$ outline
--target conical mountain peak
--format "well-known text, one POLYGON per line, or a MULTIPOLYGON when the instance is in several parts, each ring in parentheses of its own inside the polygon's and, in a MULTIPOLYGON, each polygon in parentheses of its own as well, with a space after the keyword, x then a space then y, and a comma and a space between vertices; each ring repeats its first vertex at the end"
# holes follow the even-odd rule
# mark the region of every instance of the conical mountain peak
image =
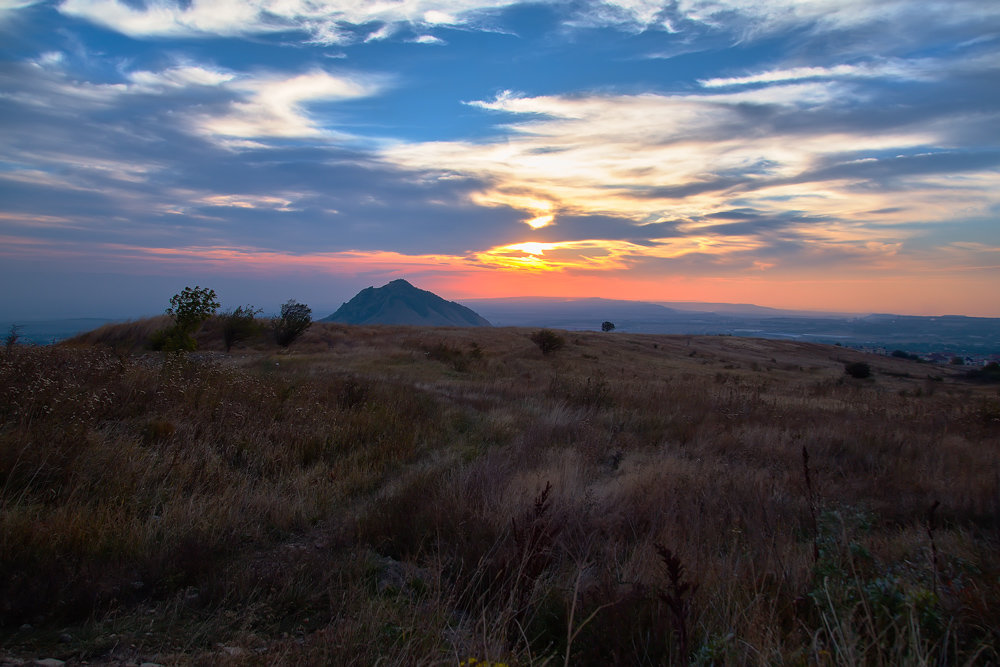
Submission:
POLYGON ((428 326, 490 326, 489 322, 470 309, 454 302, 448 301, 431 292, 417 288, 404 279, 396 279, 379 288, 371 287, 362 290, 333 314, 322 320, 350 324, 374 324, 428 326))

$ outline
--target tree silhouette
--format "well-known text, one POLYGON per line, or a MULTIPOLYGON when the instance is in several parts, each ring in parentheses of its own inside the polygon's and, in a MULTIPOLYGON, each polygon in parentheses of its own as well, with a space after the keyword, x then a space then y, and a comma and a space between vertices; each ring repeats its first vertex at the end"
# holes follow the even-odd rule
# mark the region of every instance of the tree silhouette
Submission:
POLYGON ((292 299, 281 306, 280 317, 274 320, 275 341, 282 347, 287 347, 304 333, 311 325, 311 309, 306 305, 292 299))

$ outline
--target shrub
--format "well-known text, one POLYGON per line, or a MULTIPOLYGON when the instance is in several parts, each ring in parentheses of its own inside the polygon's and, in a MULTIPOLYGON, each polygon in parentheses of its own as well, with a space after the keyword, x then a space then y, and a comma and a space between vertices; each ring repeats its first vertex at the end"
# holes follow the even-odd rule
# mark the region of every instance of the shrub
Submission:
POLYGON ((276 343, 282 347, 287 347, 304 333, 311 325, 311 309, 306 305, 291 299, 281 307, 280 315, 273 324, 276 343))
POLYGON ((604 321, 601 326, 602 332, 609 332, 614 330, 615 326, 613 322, 608 321, 604 321))
POLYGON ((861 379, 867 378, 871 376, 871 370, 869 365, 864 362, 853 362, 845 365, 845 373, 854 378, 861 379))
POLYGON ((198 286, 191 288, 186 286, 181 292, 172 296, 166 313, 174 319, 174 325, 167 329, 158 331, 151 336, 150 345, 154 350, 177 351, 191 351, 198 347, 193 335, 204 321, 213 315, 220 306, 214 290, 198 286))
POLYGON ((972 369, 965 374, 967 378, 974 381, 988 383, 1000 383, 1000 365, 996 362, 991 362, 980 369, 972 369))
POLYGON ((469 360, 465 355, 461 349, 440 342, 433 346, 426 346, 423 348, 428 359, 431 359, 449 365, 455 370, 459 372, 465 372, 469 370, 469 360))
POLYGON ((256 315, 262 312, 261 308, 256 310, 253 306, 245 305, 224 313, 221 315, 223 340, 226 352, 230 351, 233 345, 250 337, 258 330, 259 326, 255 319, 256 315))
POLYGON ((171 352, 192 351, 196 349, 197 344, 193 336, 176 325, 155 331, 150 337, 149 342, 150 348, 155 351, 164 351, 171 352))
POLYGON ((532 334, 530 338, 539 348, 545 355, 565 347, 565 339, 561 336, 553 331, 547 329, 543 329, 532 334))
POLYGON ((8 332, 4 339, 4 343, 5 349, 8 354, 12 351, 14 347, 18 342, 21 337, 21 326, 17 324, 12 324, 10 327, 8 332))

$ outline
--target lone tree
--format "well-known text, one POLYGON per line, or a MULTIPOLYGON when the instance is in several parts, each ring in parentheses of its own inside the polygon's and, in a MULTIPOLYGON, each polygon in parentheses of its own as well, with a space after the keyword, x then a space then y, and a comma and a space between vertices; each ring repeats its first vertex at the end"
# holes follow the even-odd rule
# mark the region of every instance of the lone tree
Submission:
POLYGON ((175 325, 192 334, 199 325, 213 315, 220 306, 217 300, 217 296, 214 290, 197 286, 194 288, 186 287, 179 293, 170 298, 170 307, 165 311, 175 319, 175 325))
POLYGON ((153 337, 152 344, 153 348, 169 351, 191 351, 197 348, 197 344, 193 336, 202 323, 214 314, 220 305, 214 290, 198 286, 191 288, 186 286, 181 292, 172 296, 166 313, 174 319, 174 325, 167 329, 156 332, 153 337))
POLYGON ((553 331, 547 329, 543 329, 531 335, 530 339, 537 345, 545 356, 565 346, 565 339, 561 336, 553 331))
POLYGON ((292 299, 281 306, 280 317, 273 322, 276 343, 282 347, 287 347, 304 333, 311 325, 311 309, 306 305, 292 299))
POLYGON ((608 321, 604 321, 601 326, 602 332, 609 332, 615 330, 615 323, 608 321))
POLYGON ((230 351, 232 346, 254 335, 260 327, 254 317, 263 311, 250 305, 240 306, 233 310, 227 311, 221 315, 223 339, 226 352, 230 351))

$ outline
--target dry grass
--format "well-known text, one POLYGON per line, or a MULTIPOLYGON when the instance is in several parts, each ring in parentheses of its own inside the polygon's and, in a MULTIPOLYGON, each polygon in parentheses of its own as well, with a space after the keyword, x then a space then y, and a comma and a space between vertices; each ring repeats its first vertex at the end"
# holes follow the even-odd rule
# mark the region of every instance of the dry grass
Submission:
POLYGON ((458 664, 470 658, 518 664, 669 664, 687 657, 696 664, 986 664, 1000 659, 1000 524, 1000 398, 995 387, 967 384, 955 370, 817 345, 749 339, 563 332, 567 346, 544 357, 527 330, 314 326, 285 353, 262 337, 225 356, 215 321, 199 333, 200 352, 182 357, 143 352, 143 341, 164 323, 151 320, 103 328, 57 347, 19 348, 0 359, 0 595, 0 642, 12 656, 66 658, 94 663, 147 659, 174 664, 458 664), (844 376, 844 363, 869 362, 875 377, 861 381, 844 376), (693 587, 678 594, 677 565, 693 587), (803 473, 802 448, 808 449, 811 493, 803 473))

